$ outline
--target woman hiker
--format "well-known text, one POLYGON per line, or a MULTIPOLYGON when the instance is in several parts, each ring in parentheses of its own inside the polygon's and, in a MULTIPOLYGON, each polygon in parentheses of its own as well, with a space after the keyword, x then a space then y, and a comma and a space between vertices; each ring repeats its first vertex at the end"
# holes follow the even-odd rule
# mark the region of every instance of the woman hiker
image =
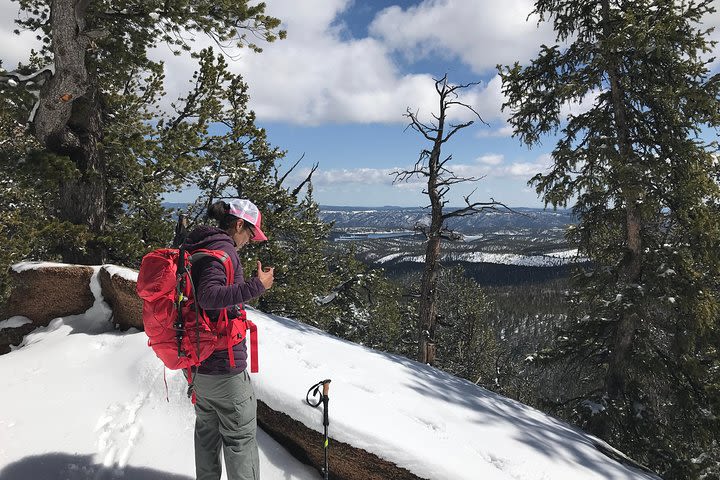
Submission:
MULTIPOLYGON (((246 341, 244 340, 230 349, 217 350, 201 363, 193 380, 196 402, 195 406, 196 418, 194 437, 196 476, 197 480, 220 480, 222 469, 220 461, 221 449, 224 456, 228 480, 259 480, 259 464, 256 437, 256 399, 246 366, 248 357, 246 341), (230 354, 234 359, 234 368, 230 361, 230 354)), ((212 318, 216 319, 225 308, 229 319, 244 317, 243 303, 258 297, 273 285, 274 275, 272 267, 264 269, 259 261, 257 275, 246 280, 237 251, 252 241, 264 241, 268 239, 261 229, 261 214, 256 205, 246 199, 235 199, 228 202, 218 201, 209 207, 207 215, 218 222, 218 227, 201 226, 193 230, 186 238, 183 247, 190 252, 199 249, 222 250, 230 256, 234 270, 234 282, 229 285, 222 263, 210 258, 202 259, 194 264, 192 274, 198 304, 212 318)))

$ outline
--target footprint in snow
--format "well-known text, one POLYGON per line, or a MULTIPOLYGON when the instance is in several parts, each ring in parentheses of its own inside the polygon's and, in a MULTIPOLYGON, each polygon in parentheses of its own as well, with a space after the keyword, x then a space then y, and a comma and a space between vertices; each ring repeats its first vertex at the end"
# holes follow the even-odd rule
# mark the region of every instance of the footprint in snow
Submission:
POLYGON ((313 363, 311 363, 306 360, 301 358, 299 361, 302 365, 309 369, 314 370, 319 368, 319 366, 313 363))
POLYGON ((288 342, 290 343, 286 343, 285 347, 289 350, 290 350, 297 352, 301 352, 303 348, 301 344, 293 342, 288 342))
POLYGON ((125 404, 112 404, 106 410, 105 414, 98 419, 95 430, 99 434, 98 438, 97 461, 105 467, 110 468, 114 467, 123 468, 127 465, 130 455, 140 436, 142 431, 137 415, 149 395, 145 393, 139 393, 132 401, 125 404))
POLYGON ((444 425, 440 424, 426 418, 418 417, 410 417, 419 423, 436 434, 441 438, 447 438, 446 429, 444 425))
POLYGON ((374 394, 378 393, 377 390, 376 390, 369 386, 364 384, 355 384, 354 387, 360 390, 364 391, 368 393, 374 394))

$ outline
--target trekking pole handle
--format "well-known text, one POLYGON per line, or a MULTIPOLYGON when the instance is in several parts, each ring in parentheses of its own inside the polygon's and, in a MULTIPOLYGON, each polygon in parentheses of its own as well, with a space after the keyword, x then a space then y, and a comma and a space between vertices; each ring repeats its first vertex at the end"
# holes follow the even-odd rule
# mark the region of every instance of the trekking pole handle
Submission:
POLYGON ((325 427, 329 426, 329 419, 328 408, 329 396, 328 396, 330 380, 327 380, 327 383, 323 383, 323 394, 322 398, 323 404, 323 423, 325 427))
POLYGON ((329 389, 329 385, 327 385, 331 382, 330 378, 325 380, 321 381, 311 387, 308 391, 306 397, 306 401, 310 406, 317 407, 327 398, 327 393, 329 389), (311 401, 310 397, 311 393, 313 397, 320 397, 315 401, 311 401), (323 393, 320 392, 320 388, 321 384, 323 387, 323 393))

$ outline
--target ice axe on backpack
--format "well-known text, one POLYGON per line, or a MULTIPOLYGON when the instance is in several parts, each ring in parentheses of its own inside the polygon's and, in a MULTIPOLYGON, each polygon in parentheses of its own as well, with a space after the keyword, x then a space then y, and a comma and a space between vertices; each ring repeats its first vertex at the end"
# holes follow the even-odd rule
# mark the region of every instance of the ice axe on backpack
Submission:
POLYGON ((318 407, 322 402, 323 406, 324 445, 324 460, 323 477, 325 480, 329 480, 328 449, 329 444, 328 429, 329 424, 328 407, 329 398, 328 394, 329 390, 330 379, 326 379, 310 387, 306 396, 306 402, 313 407, 318 407), (312 397, 320 397, 315 400, 315 398, 311 401, 310 396, 312 391, 312 397), (322 392, 319 390, 322 385, 322 392))

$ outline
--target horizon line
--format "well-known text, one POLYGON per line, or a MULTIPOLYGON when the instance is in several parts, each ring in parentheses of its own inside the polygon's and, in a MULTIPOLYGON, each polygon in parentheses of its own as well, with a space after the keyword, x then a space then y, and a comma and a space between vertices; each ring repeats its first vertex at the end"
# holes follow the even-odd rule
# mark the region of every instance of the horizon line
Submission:
MULTIPOLYGON (((429 209, 429 206, 412 206, 390 205, 375 206, 365 205, 343 205, 319 204, 317 205, 322 209, 330 209, 334 208, 343 209, 361 209, 365 210, 380 209, 429 209)), ((573 208, 564 208, 522 206, 508 206, 508 208, 513 209, 539 210, 546 211, 569 211, 573 208)), ((161 202, 161 205, 188 205, 193 202, 161 202)), ((444 210, 460 209, 465 207, 451 206, 445 206, 444 210)))

